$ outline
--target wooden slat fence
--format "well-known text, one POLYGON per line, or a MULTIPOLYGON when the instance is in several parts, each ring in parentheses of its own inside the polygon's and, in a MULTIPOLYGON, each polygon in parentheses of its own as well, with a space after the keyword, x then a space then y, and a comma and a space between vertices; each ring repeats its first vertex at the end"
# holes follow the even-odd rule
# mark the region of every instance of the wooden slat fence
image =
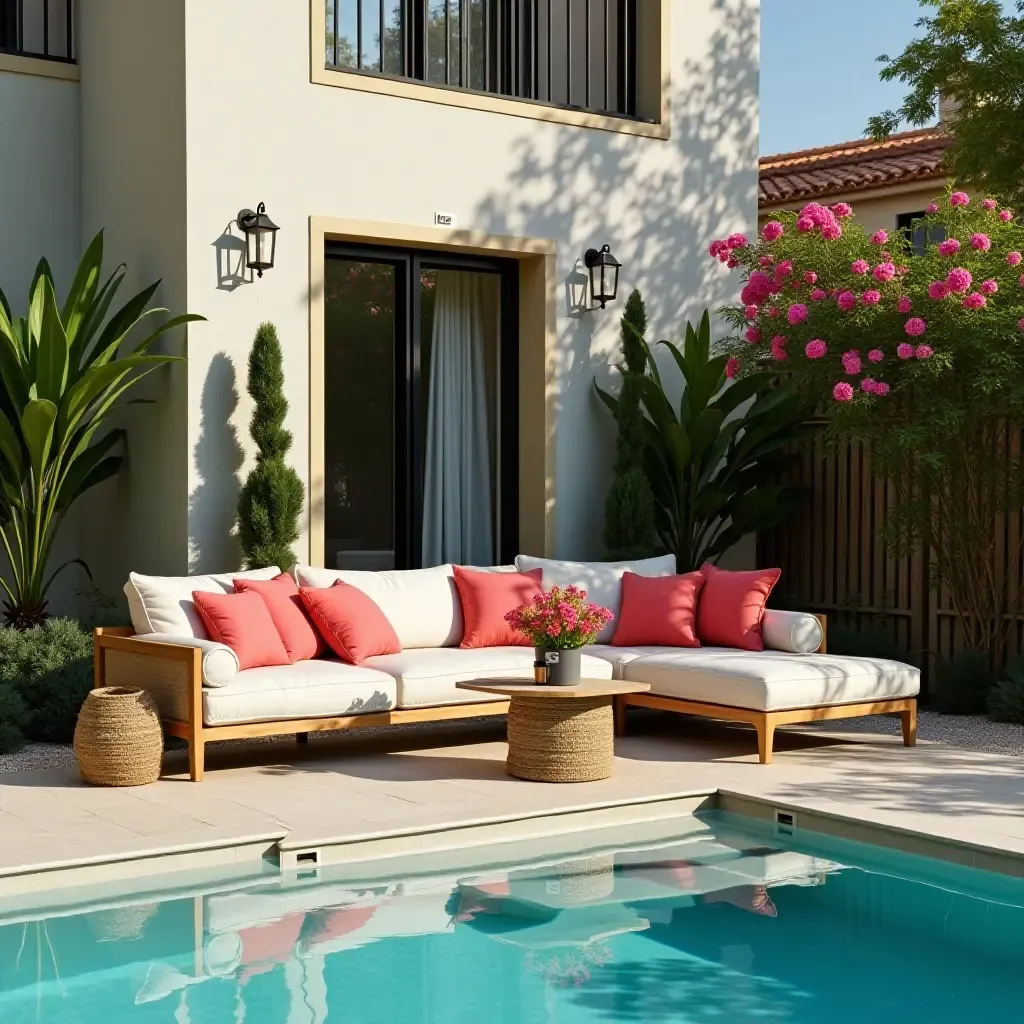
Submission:
MULTIPOLYGON (((894 499, 892 483, 873 477, 867 447, 856 441, 836 449, 826 447, 821 429, 801 449, 801 461, 788 473, 789 481, 806 492, 797 512, 788 521, 757 536, 758 566, 779 566, 784 572, 770 604, 828 614, 830 630, 869 631, 893 643, 908 659, 922 668, 924 687, 929 685, 937 659, 951 656, 960 646, 958 623, 945 588, 928 587, 930 552, 922 549, 901 557, 891 552, 878 532, 894 499)), ((1021 542, 1022 518, 1017 512, 993 524, 997 539, 995 560, 997 571, 1007 572, 1007 560, 1021 542)), ((1010 658, 1024 650, 1024 620, 1019 617, 1009 643, 1010 658)), ((1018 569, 1010 592, 1024 585, 1018 569)), ((1013 443, 1014 455, 1020 455, 1020 436, 1013 443)))

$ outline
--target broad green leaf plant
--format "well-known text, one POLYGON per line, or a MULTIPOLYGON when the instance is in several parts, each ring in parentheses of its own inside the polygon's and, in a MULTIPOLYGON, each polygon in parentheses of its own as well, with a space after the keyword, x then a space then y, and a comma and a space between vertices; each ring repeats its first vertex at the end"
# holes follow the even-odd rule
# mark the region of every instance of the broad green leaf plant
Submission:
POLYGON ((117 450, 126 438, 124 428, 108 426, 112 413, 124 403, 123 396, 148 373, 181 357, 149 352, 156 339, 170 330, 203 317, 188 313, 168 319, 139 340, 128 341, 142 322, 170 311, 147 307, 160 282, 150 285, 108 316, 125 273, 123 264, 102 280, 103 232, 94 238, 83 257, 63 305, 59 307, 50 266, 41 259, 30 288, 27 316, 14 318, 5 295, 0 291, 0 522, 0 536, 10 567, 8 578, 2 579, 6 622, 19 628, 30 628, 47 619, 47 593, 56 575, 70 564, 86 565, 81 559, 71 559, 51 571, 48 565, 56 536, 70 507, 85 491, 118 472, 123 458, 117 450))
MULTIPOLYGON (((747 534, 766 529, 784 520, 795 507, 797 492, 780 481, 793 460, 793 443, 806 434, 809 409, 805 403, 773 373, 752 374, 730 384, 726 375, 727 355, 712 355, 710 318, 706 310, 697 326, 687 323, 683 347, 661 340, 682 376, 683 388, 678 410, 669 398, 663 378, 647 342, 647 374, 639 378, 645 417, 645 466, 656 502, 656 525, 662 545, 676 556, 677 572, 687 573, 716 558, 747 534)), ((608 408, 616 414, 618 399, 598 387, 598 393, 608 408)))

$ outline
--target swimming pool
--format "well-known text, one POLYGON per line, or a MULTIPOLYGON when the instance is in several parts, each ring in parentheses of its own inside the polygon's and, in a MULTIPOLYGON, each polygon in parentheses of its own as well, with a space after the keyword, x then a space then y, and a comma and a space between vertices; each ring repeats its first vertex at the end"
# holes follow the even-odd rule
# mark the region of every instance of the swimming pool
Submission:
POLYGON ((670 840, 638 846, 622 842, 552 863, 400 877, 357 878, 352 870, 225 881, 190 889, 184 878, 174 892, 5 918, 0 905, 0 1020, 5 1024, 343 1024, 589 1024, 593 1022, 677 1022, 681 1024, 954 1022, 1020 1021, 1024 979, 1024 881, 802 833, 782 840, 757 823, 715 815, 685 821, 670 840))

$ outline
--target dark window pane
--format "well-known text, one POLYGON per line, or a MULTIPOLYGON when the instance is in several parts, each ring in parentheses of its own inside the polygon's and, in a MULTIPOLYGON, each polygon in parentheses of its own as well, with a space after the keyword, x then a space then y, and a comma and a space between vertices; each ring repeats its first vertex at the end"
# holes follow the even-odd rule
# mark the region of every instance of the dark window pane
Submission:
POLYGON ((394 566, 395 369, 395 269, 392 265, 331 258, 325 262, 325 515, 325 565, 331 568, 386 569, 394 566))
POLYGON ((388 0, 385 4, 385 24, 383 32, 384 72, 393 75, 403 75, 405 71, 403 59, 403 44, 402 5, 401 0, 388 0))

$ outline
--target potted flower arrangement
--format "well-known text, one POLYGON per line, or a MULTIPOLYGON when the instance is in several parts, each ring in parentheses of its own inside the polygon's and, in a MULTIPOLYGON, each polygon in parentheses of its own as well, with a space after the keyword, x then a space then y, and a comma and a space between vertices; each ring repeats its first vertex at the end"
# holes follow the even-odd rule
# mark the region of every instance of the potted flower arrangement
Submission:
POLYGON ((548 591, 537 594, 531 602, 520 606, 506 614, 505 618, 513 628, 525 634, 535 646, 538 663, 547 667, 547 682, 553 685, 573 685, 579 682, 581 675, 580 648, 593 643, 598 633, 614 616, 608 609, 587 601, 587 592, 582 589, 571 585, 565 588, 554 586, 548 591))

